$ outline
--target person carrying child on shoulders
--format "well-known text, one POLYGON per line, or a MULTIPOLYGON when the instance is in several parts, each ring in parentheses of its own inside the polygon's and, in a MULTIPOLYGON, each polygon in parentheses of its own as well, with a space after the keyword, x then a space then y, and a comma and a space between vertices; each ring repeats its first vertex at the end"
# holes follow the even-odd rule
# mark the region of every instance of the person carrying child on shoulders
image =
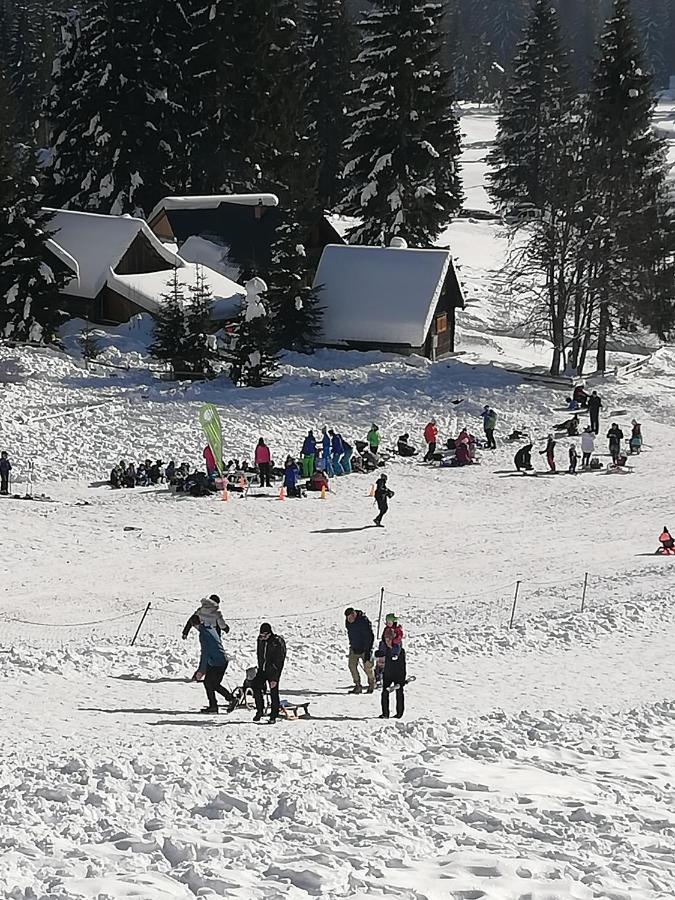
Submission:
POLYGON ((382 681, 385 657, 386 644, 385 641, 385 632, 389 629, 392 633, 392 651, 396 658, 402 647, 403 635, 403 629, 394 613, 389 613, 386 617, 385 622, 385 626, 378 646, 378 650, 375 654, 375 673, 376 683, 379 685, 382 681))
POLYGON ((402 718, 405 704, 404 697, 404 689, 407 676, 405 651, 401 646, 394 643, 395 630, 387 625, 383 634, 384 650, 376 652, 383 655, 383 670, 381 704, 382 711, 380 718, 389 718, 390 712, 390 705, 389 700, 390 688, 394 686, 396 694, 396 718, 402 718))

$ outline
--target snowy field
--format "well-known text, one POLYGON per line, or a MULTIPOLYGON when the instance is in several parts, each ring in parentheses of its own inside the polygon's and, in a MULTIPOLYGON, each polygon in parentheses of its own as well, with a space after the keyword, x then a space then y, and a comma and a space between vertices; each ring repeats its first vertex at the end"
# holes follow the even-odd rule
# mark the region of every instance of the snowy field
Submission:
MULTIPOLYGON (((641 420, 646 446, 627 474, 544 475, 516 476, 504 435, 514 426, 526 428, 540 450, 553 423, 563 421, 564 388, 529 379, 528 371, 547 365, 546 345, 532 346, 517 333, 517 316, 499 278, 505 243, 496 223, 461 221, 445 234, 459 262, 470 305, 461 318, 458 358, 433 365, 424 360, 338 352, 286 357, 283 381, 262 391, 237 390, 220 381, 193 387, 163 383, 142 367, 145 323, 111 334, 106 359, 132 369, 87 368, 71 356, 0 348, 0 444, 11 452, 19 493, 35 462, 35 492, 50 499, 0 501, 0 666, 4 728, 0 734, 0 897, 14 900, 192 900, 196 897, 279 900, 392 898, 412 900, 650 900, 675 896, 675 745, 673 559, 653 556, 661 527, 674 521, 675 349, 613 358, 618 372, 587 381, 603 395, 603 425, 641 420), (298 450, 308 426, 335 425, 350 439, 362 437, 376 420, 388 446, 405 430, 419 446, 423 424, 434 414, 443 439, 465 424, 478 433, 484 402, 498 410, 498 449, 469 470, 431 469, 414 460, 395 460, 385 468, 395 495, 383 529, 372 527, 371 475, 337 479, 329 497, 278 502, 276 490, 254 489, 246 499, 185 498, 158 487, 116 492, 101 484, 118 458, 200 461, 199 406, 207 400, 219 406, 229 456, 249 456, 262 434, 277 458, 298 450), (181 641, 181 627, 202 596, 217 591, 232 630, 224 642, 231 659, 226 681, 235 687, 253 662, 259 623, 267 619, 286 639, 289 650, 281 697, 310 701, 310 720, 254 725, 251 711, 203 718, 204 688, 188 681, 198 660, 196 640, 181 641), (376 620, 383 587, 385 613, 395 609, 403 622, 410 675, 404 719, 381 722, 378 695, 350 696, 343 609, 352 604, 376 620), (148 603, 152 604, 135 647, 130 641, 148 603)), ((472 124, 475 145, 494 133, 478 111, 472 124)), ((570 440, 560 439, 556 458, 563 469, 570 440)))

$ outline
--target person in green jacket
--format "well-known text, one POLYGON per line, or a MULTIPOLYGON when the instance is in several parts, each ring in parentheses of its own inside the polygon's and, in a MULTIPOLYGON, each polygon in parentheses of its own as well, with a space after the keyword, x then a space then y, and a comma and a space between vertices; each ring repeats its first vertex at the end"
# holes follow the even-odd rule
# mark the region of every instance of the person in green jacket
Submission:
POLYGON ((369 446, 370 450, 373 454, 377 455, 380 441, 380 437, 378 427, 376 424, 372 424, 371 428, 367 435, 367 442, 369 446))

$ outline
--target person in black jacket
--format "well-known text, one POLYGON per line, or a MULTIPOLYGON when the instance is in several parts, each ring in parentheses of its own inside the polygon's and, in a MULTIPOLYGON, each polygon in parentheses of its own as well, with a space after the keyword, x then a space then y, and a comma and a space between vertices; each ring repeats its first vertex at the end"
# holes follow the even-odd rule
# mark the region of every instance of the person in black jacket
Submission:
POLYGON ((623 431, 619 427, 617 423, 612 423, 611 427, 607 433, 607 437, 609 442, 609 451, 615 466, 621 453, 621 442, 624 437, 623 431))
POLYGON ((345 611, 345 624, 349 641, 349 670, 353 678, 354 686, 350 693, 358 694, 362 692, 362 688, 358 666, 359 661, 362 661, 368 682, 367 693, 374 693, 375 680, 371 657, 374 640, 374 635, 371 622, 362 612, 349 606, 345 611))
POLYGON ((387 475, 383 473, 377 481, 374 495, 379 511, 373 522, 378 526, 382 526, 382 519, 388 510, 388 500, 394 496, 394 492, 387 487, 387 475))
POLYGON ((389 718, 390 713, 389 694, 389 689, 392 685, 396 685, 396 718, 402 718, 404 711, 404 688, 407 676, 405 650, 401 648, 393 649, 393 640, 394 634, 392 629, 386 628, 383 636, 385 647, 383 651, 377 651, 384 653, 384 665, 381 700, 382 712, 379 718, 389 718))
POLYGON ((596 435, 599 434, 599 412, 602 407, 601 398, 598 396, 597 391, 594 390, 588 400, 588 405, 590 421, 590 426, 592 430, 596 435))
POLYGON ((531 453, 533 448, 533 444, 529 443, 518 450, 514 457, 514 463, 517 471, 531 471, 533 468, 531 460, 531 453))
POLYGON ((285 662, 286 654, 286 646, 283 637, 273 633, 271 625, 267 623, 263 623, 260 628, 257 644, 258 671, 251 684, 256 706, 255 722, 260 721, 263 715, 264 707, 263 693, 267 685, 269 686, 271 709, 269 723, 272 724, 278 719, 280 706, 279 695, 279 682, 285 662))

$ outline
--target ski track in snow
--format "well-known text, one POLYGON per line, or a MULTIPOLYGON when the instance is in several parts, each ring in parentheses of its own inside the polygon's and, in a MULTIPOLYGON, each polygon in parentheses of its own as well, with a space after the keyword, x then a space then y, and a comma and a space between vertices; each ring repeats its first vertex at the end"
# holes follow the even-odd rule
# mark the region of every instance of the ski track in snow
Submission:
MULTIPOLYGON (((67 355, 0 347, 0 442, 14 461, 14 488, 23 493, 29 460, 35 461, 35 489, 50 501, 1 500, 0 671, 4 728, 0 736, 0 896, 9 900, 190 900, 194 897, 291 900, 381 897, 422 900, 655 900, 675 894, 674 559, 652 556, 662 524, 672 524, 675 349, 614 357, 619 364, 640 360, 640 368, 587 381, 602 394, 604 431, 615 418, 627 434, 633 415, 644 425, 645 453, 630 461, 631 473, 527 478, 513 473, 513 447, 500 439, 514 426, 528 429, 540 450, 553 424, 564 420, 564 388, 530 381, 503 367, 541 369, 548 349, 519 337, 520 313, 501 274, 507 246, 498 223, 453 221, 443 238, 457 259, 469 304, 458 325, 459 358, 432 365, 425 360, 332 351, 284 358, 284 380, 264 391, 236 390, 222 380, 195 386, 165 384, 142 369, 147 321, 116 329, 104 358, 130 371, 85 366, 67 355), (350 439, 361 438, 376 420, 389 446, 405 430, 419 446, 424 423, 434 414, 443 439, 465 424, 480 435, 479 413, 486 401, 497 409, 499 449, 468 470, 441 470, 398 459, 385 467, 395 495, 383 529, 372 528, 371 475, 337 479, 329 498, 278 502, 275 491, 253 490, 247 499, 185 499, 160 488, 116 492, 98 485, 118 458, 202 461, 197 412, 203 401, 216 403, 223 419, 226 456, 250 457, 262 433, 277 459, 298 450, 308 426, 335 425, 350 439), (290 649, 281 692, 288 700, 310 700, 311 718, 269 726, 252 724, 252 710, 202 717, 203 687, 188 681, 199 658, 195 639, 180 640, 181 627, 202 596, 216 590, 223 598, 231 688, 253 661, 258 625, 269 618, 290 649), (343 609, 355 604, 377 622, 381 586, 385 588, 383 611, 401 615, 410 673, 404 720, 379 721, 379 695, 349 696, 343 609), (135 648, 128 645, 148 602, 152 605, 135 648), (509 627, 516 584, 520 582, 513 629, 509 627)), ((494 116, 468 110, 465 179, 478 170, 494 131, 494 116)), ((570 439, 558 441, 557 459, 564 470, 570 439)))

